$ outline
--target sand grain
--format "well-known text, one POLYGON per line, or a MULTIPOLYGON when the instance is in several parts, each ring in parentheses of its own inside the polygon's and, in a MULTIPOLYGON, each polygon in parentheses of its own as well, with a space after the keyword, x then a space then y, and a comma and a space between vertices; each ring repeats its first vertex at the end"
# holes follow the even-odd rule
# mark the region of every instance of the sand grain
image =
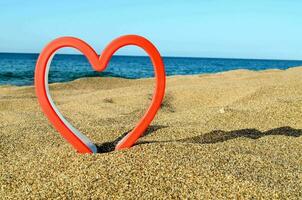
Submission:
MULTIPOLYGON (((179 198, 211 199, 234 198, 244 199, 253 197, 276 199, 302 199, 302 68, 293 68, 285 71, 273 70, 259 72, 240 70, 210 75, 182 76, 168 77, 166 95, 161 109, 149 129, 133 148, 128 150, 91 155, 81 155, 76 153, 51 126, 39 108, 33 87, 22 87, 4 86, 0 87, 0 199, 52 198, 105 199, 133 199, 139 197, 145 199, 160 197, 167 199, 179 198)), ((88 78, 65 83, 51 84, 51 93, 57 105, 64 115, 81 131, 98 144, 110 142, 132 129, 150 103, 153 85, 153 79, 130 80, 114 78, 88 78)))

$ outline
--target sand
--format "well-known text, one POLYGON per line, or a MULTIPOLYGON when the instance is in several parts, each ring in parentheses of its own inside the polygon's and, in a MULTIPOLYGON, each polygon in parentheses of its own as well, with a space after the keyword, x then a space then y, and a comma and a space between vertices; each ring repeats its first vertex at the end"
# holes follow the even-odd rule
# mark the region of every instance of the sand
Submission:
POLYGON ((285 70, 270 70, 257 72, 245 70, 239 70, 209 75, 180 76, 168 77, 166 95, 161 109, 145 134, 133 148, 121 151, 105 152, 110 150, 110 142, 131 130, 150 103, 153 90, 153 79, 130 80, 115 78, 85 78, 66 83, 57 83, 50 86, 51 93, 59 109, 73 125, 99 145, 102 153, 91 155, 79 155, 59 134, 51 125, 42 112, 37 102, 33 87, 0 86, 0 186, 0 199, 54 198, 75 199, 185 199, 208 199, 237 198, 302 199, 302 67, 285 70))

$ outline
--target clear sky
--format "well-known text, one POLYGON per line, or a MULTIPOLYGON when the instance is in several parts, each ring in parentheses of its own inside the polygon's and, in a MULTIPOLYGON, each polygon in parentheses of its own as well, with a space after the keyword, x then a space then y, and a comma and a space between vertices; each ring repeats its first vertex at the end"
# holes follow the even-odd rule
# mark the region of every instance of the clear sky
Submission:
MULTIPOLYGON (((233 58, 261 58, 284 59, 295 59, 302 60, 302 0, 218 0, 164 1, 160 0, 144 1, 135 0, 131 1, 118 0, 114 1, 103 0, 95 1, 58 0, 44 1, 33 0, 29 1, 21 0, 0 0, 0 52, 40 52, 44 45, 56 37, 68 35, 78 37, 86 41, 99 52, 114 38, 126 34, 138 34, 146 37, 153 42, 164 56, 222 57, 233 58)), ((118 52, 118 54, 129 55, 144 55, 144 52, 133 47, 126 47, 118 52)), ((67 49, 61 52, 65 53, 74 52, 67 49)))

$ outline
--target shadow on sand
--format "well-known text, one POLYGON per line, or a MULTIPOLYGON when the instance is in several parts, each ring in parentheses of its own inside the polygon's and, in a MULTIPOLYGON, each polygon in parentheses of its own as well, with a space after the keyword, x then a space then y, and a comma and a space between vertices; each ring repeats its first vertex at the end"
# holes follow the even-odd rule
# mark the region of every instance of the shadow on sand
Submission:
MULTIPOLYGON (((128 134, 131 130, 128 131, 124 133, 116 139, 114 141, 102 143, 100 144, 96 144, 98 152, 99 153, 105 153, 109 152, 114 151, 116 145, 122 138, 128 134)), ((154 126, 149 126, 147 130, 145 132, 142 137, 146 136, 156 131, 157 130, 164 128, 166 128, 169 126, 156 125, 152 125, 154 126)))
MULTIPOLYGON (((276 135, 294 137, 300 137, 302 134, 302 129, 296 129, 286 126, 285 127, 281 127, 262 132, 256 129, 244 129, 229 131, 216 130, 214 131, 189 138, 177 140, 159 141, 145 141, 137 142, 136 146, 142 144, 159 143, 176 142, 188 143, 211 144, 222 142, 242 137, 253 139, 259 139, 259 138, 271 135, 276 135)), ((98 149, 98 153, 104 153, 108 152, 113 151, 115 146, 121 138, 131 131, 128 131, 114 141, 101 144, 97 145, 98 149)), ((167 128, 169 126, 162 126, 150 126, 142 137, 151 134, 155 131, 163 128, 167 128)))

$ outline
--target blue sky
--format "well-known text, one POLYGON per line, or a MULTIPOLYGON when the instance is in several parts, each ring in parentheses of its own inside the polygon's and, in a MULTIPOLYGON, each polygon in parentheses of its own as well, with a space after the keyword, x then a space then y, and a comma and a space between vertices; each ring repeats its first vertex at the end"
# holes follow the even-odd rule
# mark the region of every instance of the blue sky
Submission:
MULTIPOLYGON (((48 42, 57 37, 66 35, 78 37, 86 41, 99 52, 113 39, 123 34, 138 34, 146 37, 153 42, 164 56, 222 57, 231 58, 261 58, 284 59, 295 59, 302 60, 302 0, 255 0, 251 1, 241 0, 162 1, 158 0, 148 1, 101 1, 80 1, 60 0, 44 1, 0 0, 0 52, 39 52, 48 42)), ((133 47, 127 47, 120 50, 117 54, 130 55, 144 55, 143 51, 133 47)), ((61 53, 74 53, 69 49, 64 49, 61 53)))

